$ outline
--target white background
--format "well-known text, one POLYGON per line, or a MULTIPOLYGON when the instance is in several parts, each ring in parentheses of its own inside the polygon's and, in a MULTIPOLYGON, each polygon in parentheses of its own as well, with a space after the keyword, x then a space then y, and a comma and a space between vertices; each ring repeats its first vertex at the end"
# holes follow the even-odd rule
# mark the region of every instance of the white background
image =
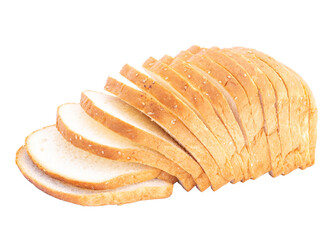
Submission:
POLYGON ((335 179, 336 156, 335 151, 335 89, 336 85, 335 12, 334 1, 240 1, 90 1, 5 1, 0 0, 0 107, 1 147, 0 176, 1 181, 0 212, 0 239, 17 239, 25 237, 29 239, 112 239, 182 239, 335 239, 336 212, 335 179), (14 162, 15 152, 24 142, 24 138, 32 131, 55 122, 56 106, 66 102, 78 102, 81 91, 87 89, 102 90, 108 75, 118 78, 118 72, 125 62, 138 67, 150 56, 158 58, 165 54, 173 55, 195 44, 205 47, 217 46, 222 47, 245 46, 263 51, 288 65, 299 73, 308 83, 315 95, 319 110, 318 139, 315 165, 305 171, 297 170, 285 177, 271 178, 268 174, 254 181, 225 186, 216 192, 209 190, 202 193, 195 189, 188 193, 176 184, 172 197, 164 200, 147 201, 122 206, 82 207, 55 199, 38 190, 21 175, 14 162))

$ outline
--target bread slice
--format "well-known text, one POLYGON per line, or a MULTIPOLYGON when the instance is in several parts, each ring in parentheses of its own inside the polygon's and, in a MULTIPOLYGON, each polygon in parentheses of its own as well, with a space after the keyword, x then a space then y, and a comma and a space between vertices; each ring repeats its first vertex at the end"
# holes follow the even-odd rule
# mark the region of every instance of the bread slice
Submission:
MULTIPOLYGON (((188 64, 189 63, 184 62, 193 56, 189 51, 184 51, 183 54, 179 54, 179 56, 175 58, 166 55, 162 58, 160 60, 168 65, 182 76, 203 95, 204 99, 206 97, 213 107, 223 123, 227 129, 237 149, 241 156, 239 160, 243 162, 241 162, 241 170, 243 177, 241 180, 245 181, 249 178, 247 166, 249 155, 246 148, 244 136, 236 119, 225 97, 219 89, 210 81, 198 71, 188 64)), ((239 179, 235 179, 236 182, 239 179)))
POLYGON ((310 128, 304 125, 308 125, 307 118, 309 110, 307 104, 307 97, 305 93, 304 89, 300 82, 296 79, 291 74, 285 67, 269 56, 261 52, 252 49, 248 49, 260 59, 270 66, 279 75, 286 87, 289 96, 290 102, 290 122, 292 141, 292 150, 298 150, 299 154, 298 153, 290 160, 286 160, 286 171, 282 174, 287 174, 295 169, 304 165, 306 160, 310 159, 309 154, 309 141, 308 137, 309 133, 306 131, 310 128))
POLYGON ((126 64, 119 73, 141 89, 149 94, 163 105, 186 125, 189 129, 202 143, 209 151, 214 159, 216 160, 216 165, 220 172, 224 179, 223 184, 224 184, 230 181, 234 178, 232 168, 225 150, 216 138, 192 109, 166 87, 159 77, 155 76, 155 80, 138 71, 132 67, 126 64))
POLYGON ((197 47, 192 48, 193 56, 186 61, 199 71, 220 90, 230 104, 231 109, 235 116, 240 126, 245 138, 249 155, 248 162, 248 166, 243 166, 244 168, 248 168, 248 178, 255 179, 269 171, 270 171, 270 156, 269 149, 264 146, 268 146, 266 136, 263 127, 263 121, 262 110, 259 102, 254 104, 259 104, 260 110, 255 106, 251 105, 247 94, 239 81, 235 77, 244 77, 240 81, 248 82, 247 75, 245 76, 242 68, 236 62, 222 56, 224 55, 213 49, 201 49, 197 47), (248 115, 253 113, 254 118, 250 115, 248 115), (259 114, 260 111, 261 116, 257 117, 259 114), (232 72, 228 71, 229 68, 232 72), (249 128, 253 126, 253 129, 249 128))
POLYGON ((151 180, 126 186, 111 190, 94 190, 77 187, 51 177, 44 172, 33 163, 23 146, 18 151, 16 157, 16 163, 21 172, 31 183, 44 192, 56 198, 69 202, 81 205, 89 206, 112 205, 119 205, 144 200, 167 198, 172 194, 173 189, 173 185, 164 181, 156 179, 151 180))
POLYGON ((178 165, 192 176, 196 183, 200 182, 202 185, 202 180, 197 179, 204 173, 203 170, 193 158, 185 151, 161 128, 154 122, 150 120, 147 116, 128 104, 116 97, 102 93, 91 91, 83 91, 81 97, 81 105, 88 115, 89 115, 97 121, 121 136, 125 137, 134 142, 140 145, 156 151, 167 157, 178 165))
POLYGON ((278 130, 281 148, 281 157, 276 158, 272 163, 272 170, 270 173, 274 178, 284 172, 285 160, 286 157, 289 153, 292 157, 292 141, 290 129, 289 99, 286 88, 282 80, 272 68, 258 58, 249 50, 245 48, 233 48, 234 51, 240 53, 250 61, 264 73, 267 78, 274 88, 274 91, 276 99, 277 121, 278 125, 278 130))
POLYGON ((243 174, 241 169, 242 161, 240 156, 237 152, 237 149, 225 125, 221 121, 211 103, 199 90, 188 81, 194 76, 188 75, 184 77, 169 66, 170 62, 158 61, 151 57, 143 65, 147 72, 161 81, 168 90, 178 96, 181 101, 191 108, 204 123, 217 139, 224 148, 234 172, 234 182, 240 181, 243 177, 243 174))
POLYGON ((219 171, 214 160, 207 150, 182 122, 172 114, 161 104, 156 100, 150 97, 147 93, 139 91, 133 87, 120 82, 113 78, 109 77, 106 82, 105 89, 145 114, 158 124, 180 144, 191 154, 203 169, 211 183, 212 189, 215 190, 219 189, 224 183, 219 171))
POLYGON ((161 170, 140 164, 115 161, 101 157, 95 155, 78 148, 66 141, 53 125, 48 127, 43 128, 34 132, 27 137, 25 147, 34 164, 49 175, 53 177, 80 187, 94 189, 112 189, 156 178, 160 174, 161 170))
POLYGON ((108 129, 85 113, 79 104, 65 104, 58 107, 57 114, 57 120, 56 125, 59 131, 67 141, 71 142, 75 146, 84 150, 90 152, 99 156, 119 161, 139 163, 160 169, 178 178, 182 186, 188 191, 195 185, 195 183, 190 175, 176 164, 159 153, 140 146, 108 129))

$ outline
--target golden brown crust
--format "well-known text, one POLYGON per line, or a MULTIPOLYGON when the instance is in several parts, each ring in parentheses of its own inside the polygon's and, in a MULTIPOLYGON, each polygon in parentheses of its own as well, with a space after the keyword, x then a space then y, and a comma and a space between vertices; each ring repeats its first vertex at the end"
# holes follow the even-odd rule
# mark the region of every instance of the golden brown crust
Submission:
POLYGON ((249 97, 245 88, 244 88, 242 83, 248 82, 246 77, 243 74, 241 77, 241 67, 238 66, 225 55, 217 50, 211 49, 207 49, 205 50, 193 55, 194 56, 187 61, 190 63, 201 69, 210 76, 218 81, 226 90, 236 105, 242 122, 246 127, 247 132, 245 133, 249 142, 252 141, 263 125, 262 116, 262 112, 257 93, 253 92, 253 96, 249 97))
MULTIPOLYGON (((281 150, 280 148, 281 156, 274 156, 276 151, 271 151, 271 154, 274 154, 271 158, 272 160, 272 167, 271 176, 275 177, 281 174, 284 170, 284 166, 285 156, 292 151, 291 136, 290 128, 289 103, 287 92, 286 88, 281 79, 272 68, 267 65, 267 64, 256 57, 253 52, 245 48, 234 48, 233 50, 243 55, 248 59, 264 73, 267 78, 274 88, 275 98, 276 96, 276 101, 277 121, 280 144, 281 150)), ((272 149, 275 147, 273 145, 272 149)), ((274 138, 277 136, 273 136, 274 138)))
MULTIPOLYGON (((233 140, 223 120, 221 121, 215 110, 216 109, 209 96, 209 93, 202 91, 202 87, 205 85, 203 76, 198 72, 184 62, 179 58, 175 59, 166 55, 158 62, 154 61, 151 70, 157 73, 163 78, 168 77, 167 81, 171 81, 173 84, 177 85, 175 89, 188 99, 189 103, 194 105, 198 115, 200 115, 202 119, 207 125, 223 146, 229 157, 234 174, 234 179, 230 182, 235 183, 245 178, 242 168, 242 159, 238 152, 236 145, 236 141, 233 140), (178 89, 178 86, 186 86, 181 89, 178 89), (198 85, 196 83, 201 80, 198 85), (194 101, 195 97, 198 101, 194 101), (158 67, 161 63, 161 68, 158 67)), ((232 114, 233 120, 240 131, 239 125, 232 114)), ((244 139, 242 135, 238 142, 245 144, 244 143, 244 139)), ((218 103, 218 96, 216 97, 212 96, 218 103)), ((227 106, 229 107, 227 102, 225 102, 227 106)), ((224 109, 220 109, 221 112, 224 109)), ((232 115, 231 109, 230 111, 232 115)))
POLYGON ((158 174, 157 179, 163 180, 172 184, 176 183, 179 180, 176 177, 169 174, 163 171, 161 171, 159 175, 158 174))
MULTIPOLYGON (((240 155, 239 156, 236 152, 231 159, 231 163, 234 168, 235 180, 231 183, 235 183, 240 180, 244 181, 249 178, 248 173, 248 169, 242 166, 248 166, 248 160, 249 156, 246 149, 245 144, 245 140, 242 132, 238 123, 235 118, 227 101, 225 97, 211 81, 208 81, 206 77, 187 63, 185 61, 192 57, 192 53, 188 51, 182 51, 176 58, 172 58, 167 55, 160 59, 167 64, 173 69, 186 79, 191 84, 196 88, 202 93, 204 98, 208 99, 216 111, 216 113, 220 118, 222 122, 225 126, 236 147, 236 149, 240 155)), ((229 145, 231 144, 229 141, 229 145)))
POLYGON ((128 65, 125 65, 120 72, 122 76, 123 76, 156 99, 162 104, 167 107, 167 109, 183 122, 190 130, 203 144, 209 151, 214 159, 218 168, 226 182, 233 180, 233 175, 232 168, 230 164, 227 156, 222 147, 216 138, 204 124, 200 118, 184 103, 175 95, 173 94, 159 83, 146 75, 140 72, 128 65))
POLYGON ((20 160, 22 152, 25 149, 22 147, 17 151, 16 158, 16 163, 19 169, 25 178, 42 191, 58 199, 77 204, 85 206, 91 206, 114 205, 120 205, 133 202, 145 200, 165 198, 171 196, 173 189, 173 184, 168 184, 167 186, 147 187, 142 187, 132 191, 118 192, 100 192, 93 194, 74 194, 62 192, 54 189, 49 186, 43 184, 39 182, 39 180, 30 175, 25 169, 25 167, 21 164, 20 160))
POLYGON ((305 165, 299 168, 304 169, 311 166, 315 163, 315 152, 317 136, 317 112, 318 112, 315 100, 313 94, 311 90, 307 84, 302 78, 301 76, 291 69, 289 67, 285 66, 287 70, 291 72, 301 83, 308 97, 307 99, 309 107, 309 141, 310 157, 310 161, 305 164, 305 165))
POLYGON ((244 76, 246 73, 248 81, 245 82, 253 82, 257 89, 259 95, 259 99, 263 111, 264 119, 264 128, 267 135, 271 135, 273 133, 277 131, 278 127, 277 122, 277 118, 275 106, 276 100, 275 96, 275 92, 271 84, 261 70, 254 64, 247 59, 242 55, 236 52, 231 49, 224 49, 225 53, 240 65, 244 76))
POLYGON ((186 54, 182 54, 183 58, 173 58, 166 55, 160 61, 164 62, 186 79, 196 88, 203 94, 203 97, 207 98, 216 110, 216 112, 221 119, 223 124, 225 125, 230 134, 234 140, 239 152, 244 147, 245 143, 244 137, 238 124, 234 116, 226 99, 220 91, 199 72, 194 69, 183 60, 189 59, 192 55, 188 55, 188 51, 184 53, 186 54))
MULTIPOLYGON (((263 146, 267 146, 267 139, 264 133, 260 130, 255 137, 252 138, 252 141, 247 141, 250 139, 246 139, 246 142, 249 144, 248 149, 245 149, 239 153, 242 156, 241 167, 245 177, 241 181, 245 181, 251 178, 255 179, 258 177, 271 170, 270 162, 270 152, 263 146), (261 159, 265 159, 262 162, 261 159)), ((202 70, 205 75, 207 75, 220 83, 227 90, 228 90, 227 85, 229 84, 222 84, 224 82, 223 78, 223 74, 228 74, 224 66, 220 65, 221 59, 222 54, 217 54, 216 50, 210 50, 204 49, 204 51, 199 53, 200 48, 194 45, 191 49, 197 55, 194 55, 190 58, 185 60, 191 63, 198 68, 202 70), (213 56, 214 60, 211 60, 207 55, 213 56), (211 68, 210 74, 205 72, 210 68, 211 68), (212 55, 209 53, 213 53, 212 55)), ((238 97, 234 97, 236 104, 242 106, 241 102, 238 97)), ((242 123, 241 130, 246 134, 247 130, 246 126, 242 123)), ((235 79, 231 74, 229 80, 235 81, 235 79)), ((238 108, 238 114, 242 115, 241 109, 238 108)), ((249 105, 246 105, 244 108, 248 110, 249 105)), ((243 70, 240 66, 237 70, 243 70)), ((244 76, 244 73, 237 73, 244 76)), ((178 55, 183 55, 186 53, 182 53, 178 55)), ((260 119, 261 123, 264 119, 260 119)), ((225 62, 221 63, 224 64, 225 62)))
MULTIPOLYGON (((250 144, 252 139, 253 144, 254 138, 252 131, 248 132, 247 133, 246 129, 256 129, 255 122, 252 116, 252 111, 246 106, 249 106, 249 101, 244 90, 232 75, 224 68, 219 64, 212 60, 202 54, 198 54, 197 49, 193 51, 192 57, 186 60, 193 67, 201 70, 203 75, 210 81, 216 81, 231 97, 237 107, 237 110, 240 115, 241 120, 240 125, 242 131, 245 137, 245 143, 250 144), (242 124, 250 124, 245 129, 242 124)), ((267 166, 257 172, 256 167, 261 164, 253 164, 252 161, 256 156, 250 156, 250 150, 243 151, 244 154, 242 160, 242 170, 245 174, 243 181, 245 181, 251 178, 256 178, 262 174, 267 170, 267 166)), ((185 53, 181 52, 178 56, 179 57, 185 53)), ((253 151, 258 153, 258 151, 253 151)), ((215 87, 219 88, 218 86, 215 87)))
POLYGON ((191 156, 183 150, 171 143, 163 139, 125 122, 118 118, 108 113, 96 106, 92 100, 83 92, 81 96, 81 99, 80 103, 82 107, 86 112, 89 115, 94 119, 113 131, 118 134, 129 139, 134 142, 151 149, 157 151, 165 156, 177 164, 187 172, 192 175, 193 179, 197 179, 204 171, 191 156))
POLYGON ((102 157, 108 158, 114 160, 126 162, 132 162, 139 163, 156 168, 160 169, 172 175, 177 177, 180 181, 183 187, 188 191, 192 189, 196 185, 191 175, 186 172, 176 164, 171 161, 162 155, 156 152, 150 150, 146 150, 138 148, 123 148, 121 149, 103 145, 100 144, 85 138, 83 135, 79 137, 78 133, 73 132, 63 121, 59 114, 59 110, 57 114, 56 126, 58 130, 62 135, 65 139, 75 146, 84 150, 102 157))
POLYGON ((203 169, 211 182, 212 188, 215 190, 219 189, 223 184, 223 179, 215 166, 214 160, 206 149, 186 127, 181 121, 174 116, 163 106, 158 102, 143 92, 138 91, 112 78, 108 78, 105 87, 105 89, 139 110, 146 114, 161 126, 174 138, 186 148, 194 157, 203 169), (148 114, 148 112, 154 113, 156 114, 148 114))
MULTIPOLYGON (((273 171, 273 166, 278 162, 281 155, 281 147, 280 138, 278 132, 278 120, 276 108, 276 96, 275 91, 270 81, 268 80, 266 75, 251 61, 243 55, 236 50, 231 50, 227 49, 226 51, 229 56, 233 59, 245 70, 245 74, 254 82, 257 87, 263 112, 264 120, 264 128, 269 149, 270 157, 270 164, 269 169, 273 171)), ((264 160, 267 161, 267 159, 264 160)))
POLYGON ((292 142, 292 150, 297 150, 289 153, 294 156, 286 156, 285 164, 285 168, 283 174, 287 174, 295 169, 304 165, 306 160, 309 159, 309 139, 302 137, 307 134, 303 132, 308 128, 304 126, 308 124, 307 118, 309 110, 307 104, 307 97, 301 84, 296 78, 279 63, 274 59, 267 55, 258 51, 252 49, 248 49, 251 51, 261 60, 267 64, 279 75, 286 87, 288 94, 290 102, 290 122, 292 142))
POLYGON ((188 79, 192 79, 192 75, 188 75, 186 79, 174 70, 168 65, 160 61, 155 60, 154 58, 149 58, 143 66, 147 71, 152 73, 158 76, 163 79, 175 90, 172 91, 177 91, 177 94, 181 94, 189 105, 205 124, 217 139, 223 147, 223 151, 227 154, 229 160, 230 168, 234 165, 233 172, 234 170, 234 182, 240 181, 242 178, 241 167, 240 169, 241 162, 240 157, 237 153, 237 150, 230 135, 227 130, 218 117, 210 102, 197 90, 189 83, 188 79))

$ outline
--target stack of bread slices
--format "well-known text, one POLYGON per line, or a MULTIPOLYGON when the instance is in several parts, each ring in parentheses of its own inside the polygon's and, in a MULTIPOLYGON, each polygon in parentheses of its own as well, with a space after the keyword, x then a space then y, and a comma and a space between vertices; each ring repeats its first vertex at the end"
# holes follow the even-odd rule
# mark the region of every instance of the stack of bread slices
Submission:
POLYGON ((34 132, 26 138, 25 145, 18 150, 16 162, 23 175, 37 187, 47 193, 57 198, 77 204, 90 205, 123 204, 143 200, 169 197, 172 193, 174 183, 179 182, 187 192, 195 186, 202 192, 211 186, 214 192, 229 182, 235 183, 257 178, 268 172, 274 177, 287 174, 298 168, 303 169, 314 164, 315 158, 317 109, 314 98, 308 86, 299 75, 289 68, 267 55, 258 51, 241 47, 226 49, 193 47, 181 52, 174 58, 166 55, 159 60, 150 57, 143 65, 147 75, 128 65, 124 66, 120 72, 123 79, 119 81, 109 76, 105 86, 106 93, 91 91, 83 91, 79 104, 71 103, 58 106, 56 125, 48 126, 34 132))

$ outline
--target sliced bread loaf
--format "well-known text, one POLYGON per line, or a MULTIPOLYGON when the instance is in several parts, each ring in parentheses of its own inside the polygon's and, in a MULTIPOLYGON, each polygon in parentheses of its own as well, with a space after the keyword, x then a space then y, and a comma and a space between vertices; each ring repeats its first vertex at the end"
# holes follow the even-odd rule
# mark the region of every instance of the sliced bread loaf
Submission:
POLYGON ((202 175, 203 171, 196 161, 185 151, 161 128, 153 121, 144 114, 118 98, 111 95, 106 94, 93 91, 83 91, 81 97, 81 105, 88 115, 108 128, 121 136, 125 137, 134 142, 140 145, 159 152, 177 164, 194 178, 196 185, 199 181, 198 178, 202 175))
POLYGON ((67 141, 71 142, 75 146, 82 149, 103 157, 119 161, 139 163, 160 169, 178 178, 183 187, 188 191, 196 184, 190 174, 185 171, 175 163, 158 153, 149 149, 136 144, 128 139, 117 134, 92 118, 86 114, 79 104, 65 104, 58 107, 56 125, 59 131, 67 141))
POLYGON ((222 146, 228 158, 228 160, 232 167, 234 175, 234 182, 240 181, 243 178, 240 166, 241 166, 241 161, 240 157, 237 153, 236 147, 228 131, 216 113, 209 100, 191 84, 187 81, 193 77, 189 75, 185 78, 169 66, 169 64, 151 57, 143 65, 143 66, 147 72, 169 91, 175 95, 193 111, 197 115, 216 138, 222 146))
POLYGON ((279 136, 281 148, 281 157, 275 159, 272 163, 272 171, 269 173, 274 177, 280 175, 284 170, 284 166, 285 158, 292 150, 292 144, 290 128, 289 113, 289 101, 287 91, 285 86, 283 82, 273 69, 264 62, 259 59, 249 50, 245 48, 233 48, 233 52, 234 51, 241 54, 245 57, 263 72, 269 81, 273 86, 276 99, 276 106, 278 125, 278 129, 277 129, 279 136))
MULTIPOLYGON (((229 59, 221 57, 222 55, 214 50, 204 49, 194 46, 190 52, 193 56, 185 60, 193 67, 200 72, 220 90, 227 100, 230 106, 231 110, 234 114, 239 124, 244 135, 249 156, 242 155, 248 159, 242 163, 244 163, 243 169, 247 168, 248 176, 245 180, 251 178, 255 179, 260 176, 271 170, 270 167, 270 156, 267 141, 263 127, 263 118, 262 111, 259 100, 256 102, 255 93, 253 99, 254 103, 252 107, 251 101, 242 83, 240 83, 235 77, 246 78, 243 71, 244 71, 239 65, 229 59), (232 67, 231 72, 227 69, 232 67), (259 108, 254 105, 259 104, 259 108), (212 55, 216 55, 215 59, 212 55), (246 167, 245 163, 249 163, 246 167)), ((248 82, 251 80, 245 79, 239 79, 242 81, 248 82)), ((254 83, 248 83, 249 86, 254 86, 254 83)), ((258 97, 258 92, 257 90, 256 94, 258 97)), ((178 55, 184 54, 183 52, 178 55)))
POLYGON ((54 197, 68 202, 88 206, 111 205, 119 205, 144 200, 167 198, 172 194, 173 189, 173 185, 161 180, 155 179, 118 188, 111 190, 94 190, 77 187, 75 186, 53 178, 36 166, 29 156, 25 148, 21 147, 18 151, 16 157, 16 163, 22 173, 31 183, 44 192, 54 197))
POLYGON ((145 181, 156 178, 160 174, 161 170, 140 164, 115 161, 95 155, 74 146, 64 139, 54 126, 49 126, 34 132, 27 137, 25 147, 28 153, 35 165, 48 174, 53 177, 80 187, 95 189, 112 189, 127 185, 145 181))
POLYGON ((168 111, 164 106, 144 92, 138 90, 129 84, 125 84, 113 78, 109 77, 106 82, 105 89, 139 110, 145 114, 158 124, 168 133, 191 154, 203 169, 206 174, 202 175, 204 180, 205 186, 208 185, 210 180, 213 191, 219 189, 223 184, 223 179, 220 174, 214 160, 209 152, 181 121, 168 111))
POLYGON ((294 155, 288 155, 287 160, 285 160, 286 165, 283 174, 287 174, 297 168, 305 165, 305 160, 310 158, 309 155, 309 148, 308 129, 309 129, 307 120, 303 120, 309 115, 309 111, 307 103, 307 97, 303 87, 299 81, 281 64, 274 59, 267 55, 261 52, 251 49, 249 49, 253 54, 272 68, 276 72, 283 82, 286 87, 290 102, 290 123, 292 143, 292 151, 294 151, 294 155))
MULTIPOLYGON (((184 51, 184 54, 180 54, 179 57, 173 58, 166 55, 159 60, 167 64, 182 76, 203 95, 204 98, 208 99, 216 112, 217 116, 218 115, 228 131, 237 149, 241 156, 241 158, 237 159, 240 164, 243 177, 243 181, 249 178, 248 174, 248 170, 247 166, 249 155, 246 148, 244 136, 240 128, 238 121, 236 121, 235 117, 232 111, 226 98, 218 88, 202 74, 185 61, 192 57, 191 53, 187 51, 184 51)), ((240 179, 235 179, 236 181, 240 179)))
POLYGON ((225 184, 234 179, 232 167, 224 148, 203 122, 191 108, 165 86, 164 81, 161 81, 159 77, 153 76, 155 80, 138 71, 134 68, 126 64, 119 73, 141 89, 149 94, 163 105, 173 114, 183 122, 189 129, 202 143, 208 150, 216 161, 213 167, 217 167, 224 179, 223 184, 225 184))
POLYGON ((281 157, 281 147, 280 140, 278 132, 278 119, 276 110, 275 105, 276 101, 276 97, 274 89, 272 85, 263 72, 256 66, 242 55, 236 52, 231 49, 223 49, 221 52, 233 61, 235 65, 239 66, 241 70, 236 72, 245 78, 245 82, 251 82, 253 87, 255 86, 254 92, 258 94, 259 98, 259 102, 262 109, 263 117, 263 122, 264 122, 262 130, 266 136, 266 144, 263 149, 268 149, 269 157, 264 160, 265 172, 270 172, 279 160, 281 157))

